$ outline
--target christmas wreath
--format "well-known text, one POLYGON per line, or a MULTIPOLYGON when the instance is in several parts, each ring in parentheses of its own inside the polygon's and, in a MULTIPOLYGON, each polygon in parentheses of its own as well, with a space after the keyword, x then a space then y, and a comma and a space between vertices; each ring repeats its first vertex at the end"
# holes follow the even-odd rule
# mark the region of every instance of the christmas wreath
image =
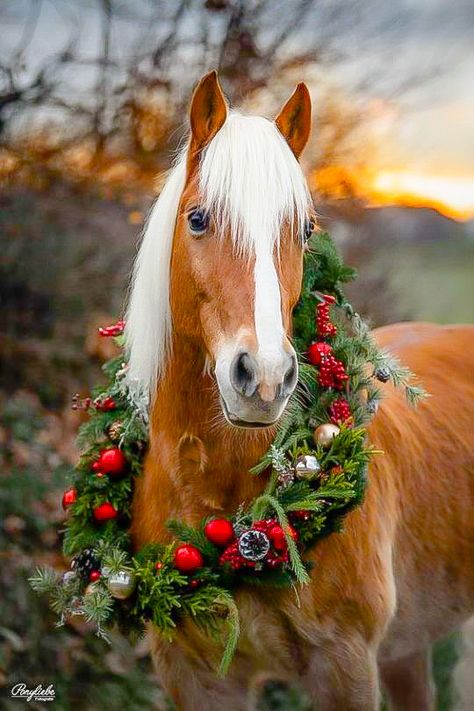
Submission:
MULTIPOLYGON (((346 301, 341 285, 356 277, 353 269, 345 266, 328 234, 314 234, 305 255, 302 295, 294 313, 294 341, 300 360, 300 382, 269 450, 248 476, 267 476, 264 494, 225 517, 204 519, 197 529, 177 520, 167 522, 175 541, 170 544, 151 544, 134 552, 128 532, 134 478, 140 475, 147 444, 147 404, 131 398, 127 385, 126 354, 105 363, 106 383, 84 400, 75 399, 72 407, 85 409, 91 417, 81 428, 77 441, 82 454, 62 503, 67 513, 63 553, 72 559, 71 569, 62 574, 51 568, 39 568, 30 582, 35 590, 47 594, 61 624, 76 614, 95 624, 98 634, 107 639, 107 630, 116 625, 124 632, 142 634, 148 621, 169 638, 182 618, 189 615, 198 625, 217 635, 228 625, 220 673, 227 671, 239 636, 239 619, 233 593, 241 585, 289 586, 308 583, 310 570, 303 553, 331 532, 339 530, 345 515, 362 501, 366 484, 367 465, 374 451, 367 442, 366 425, 376 411, 381 395, 380 384, 388 381, 405 388, 408 400, 414 404, 423 396, 423 389, 409 383, 412 374, 389 354, 377 348, 367 325, 346 301)), ((102 337, 113 337, 123 347, 123 322, 100 330, 102 337)))

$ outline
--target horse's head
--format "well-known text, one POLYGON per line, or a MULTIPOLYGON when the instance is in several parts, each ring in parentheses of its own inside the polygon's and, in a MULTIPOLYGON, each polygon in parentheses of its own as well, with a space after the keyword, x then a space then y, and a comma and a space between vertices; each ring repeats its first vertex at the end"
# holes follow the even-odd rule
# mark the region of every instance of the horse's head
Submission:
MULTIPOLYGON (((157 203, 175 200, 174 230, 166 263, 170 278, 165 280, 169 301, 168 337, 171 342, 173 333, 201 344, 208 368, 215 373, 223 412, 230 423, 241 426, 269 426, 280 417, 296 384, 298 375, 296 355, 291 343, 291 313, 300 295, 304 238, 312 217, 308 189, 297 158, 308 140, 311 109, 308 91, 304 84, 299 85, 274 122, 229 112, 214 72, 204 77, 195 91, 190 109, 191 139, 157 203)), ((144 262, 160 255, 145 247, 150 231, 158 229, 152 214, 138 263, 129 319, 132 376, 141 376, 137 355, 144 346, 134 342, 134 327, 143 293, 137 295, 136 309, 134 303, 141 270, 150 269, 144 262)), ((164 267, 149 280, 164 278, 164 267)), ((162 364, 155 359, 154 374, 162 364)), ((155 348, 164 348, 163 342, 155 343, 155 348)), ((163 237, 159 234, 153 234, 154 241, 163 237)))

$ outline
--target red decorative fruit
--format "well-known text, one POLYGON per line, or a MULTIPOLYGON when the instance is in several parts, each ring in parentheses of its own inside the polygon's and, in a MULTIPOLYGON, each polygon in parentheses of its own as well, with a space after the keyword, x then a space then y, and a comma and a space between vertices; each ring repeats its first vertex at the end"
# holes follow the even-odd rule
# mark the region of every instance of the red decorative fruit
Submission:
POLYGON ((268 535, 273 546, 277 551, 281 551, 286 550, 287 544, 284 531, 282 527, 277 524, 270 529, 268 535))
POLYGON ((97 522, 103 522, 114 519, 118 516, 118 511, 109 502, 105 502, 93 509, 93 516, 97 522))
POLYGON ((92 469, 99 475, 108 474, 112 476, 116 476, 121 474, 125 471, 127 464, 127 460, 122 450, 117 447, 102 450, 98 459, 92 466, 92 469))
POLYGON ((116 337, 122 334, 124 330, 125 326, 125 321, 119 320, 117 323, 110 326, 98 328, 99 335, 103 337, 116 337))
POLYGON ((77 499, 77 490, 73 487, 64 492, 62 499, 62 506, 64 510, 65 510, 75 503, 77 499))
POLYGON ((327 343, 323 342, 317 342, 310 345, 307 352, 307 357, 310 363, 315 366, 320 366, 323 360, 334 352, 332 346, 327 343))
POLYGON ((95 399, 93 403, 95 409, 99 411, 106 412, 114 410, 117 406, 114 400, 111 396, 105 395, 107 396, 101 396, 95 399))
POLYGON ((203 558, 201 553, 195 546, 188 544, 183 544, 176 548, 174 556, 174 565, 181 573, 192 573, 200 569, 203 565, 203 558))
POLYGON ((207 539, 215 545, 224 547, 230 544, 234 539, 234 532, 232 524, 228 519, 214 519, 205 524, 204 533, 207 539))
POLYGON ((92 570, 89 575, 89 578, 90 582, 96 582, 101 576, 101 572, 98 570, 92 570))

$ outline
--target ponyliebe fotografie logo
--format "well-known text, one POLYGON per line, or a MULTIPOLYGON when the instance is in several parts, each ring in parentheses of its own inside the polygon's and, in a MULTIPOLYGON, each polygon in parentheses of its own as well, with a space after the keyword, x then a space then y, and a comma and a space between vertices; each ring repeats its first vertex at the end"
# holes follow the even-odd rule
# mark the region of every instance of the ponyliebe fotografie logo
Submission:
POLYGON ((55 701, 55 691, 52 684, 50 684, 45 688, 40 684, 33 689, 28 689, 26 683, 18 683, 11 688, 11 697, 24 699, 28 702, 34 701, 38 702, 55 701))

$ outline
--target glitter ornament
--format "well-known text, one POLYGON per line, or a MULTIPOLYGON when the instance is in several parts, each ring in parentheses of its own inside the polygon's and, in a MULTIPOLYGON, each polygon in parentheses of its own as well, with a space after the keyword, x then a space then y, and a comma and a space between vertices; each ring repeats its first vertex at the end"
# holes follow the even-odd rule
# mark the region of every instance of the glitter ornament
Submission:
POLYGON ((267 535, 263 531, 252 529, 241 535, 238 541, 238 550, 244 559, 255 562, 264 559, 270 549, 270 541, 267 535))

